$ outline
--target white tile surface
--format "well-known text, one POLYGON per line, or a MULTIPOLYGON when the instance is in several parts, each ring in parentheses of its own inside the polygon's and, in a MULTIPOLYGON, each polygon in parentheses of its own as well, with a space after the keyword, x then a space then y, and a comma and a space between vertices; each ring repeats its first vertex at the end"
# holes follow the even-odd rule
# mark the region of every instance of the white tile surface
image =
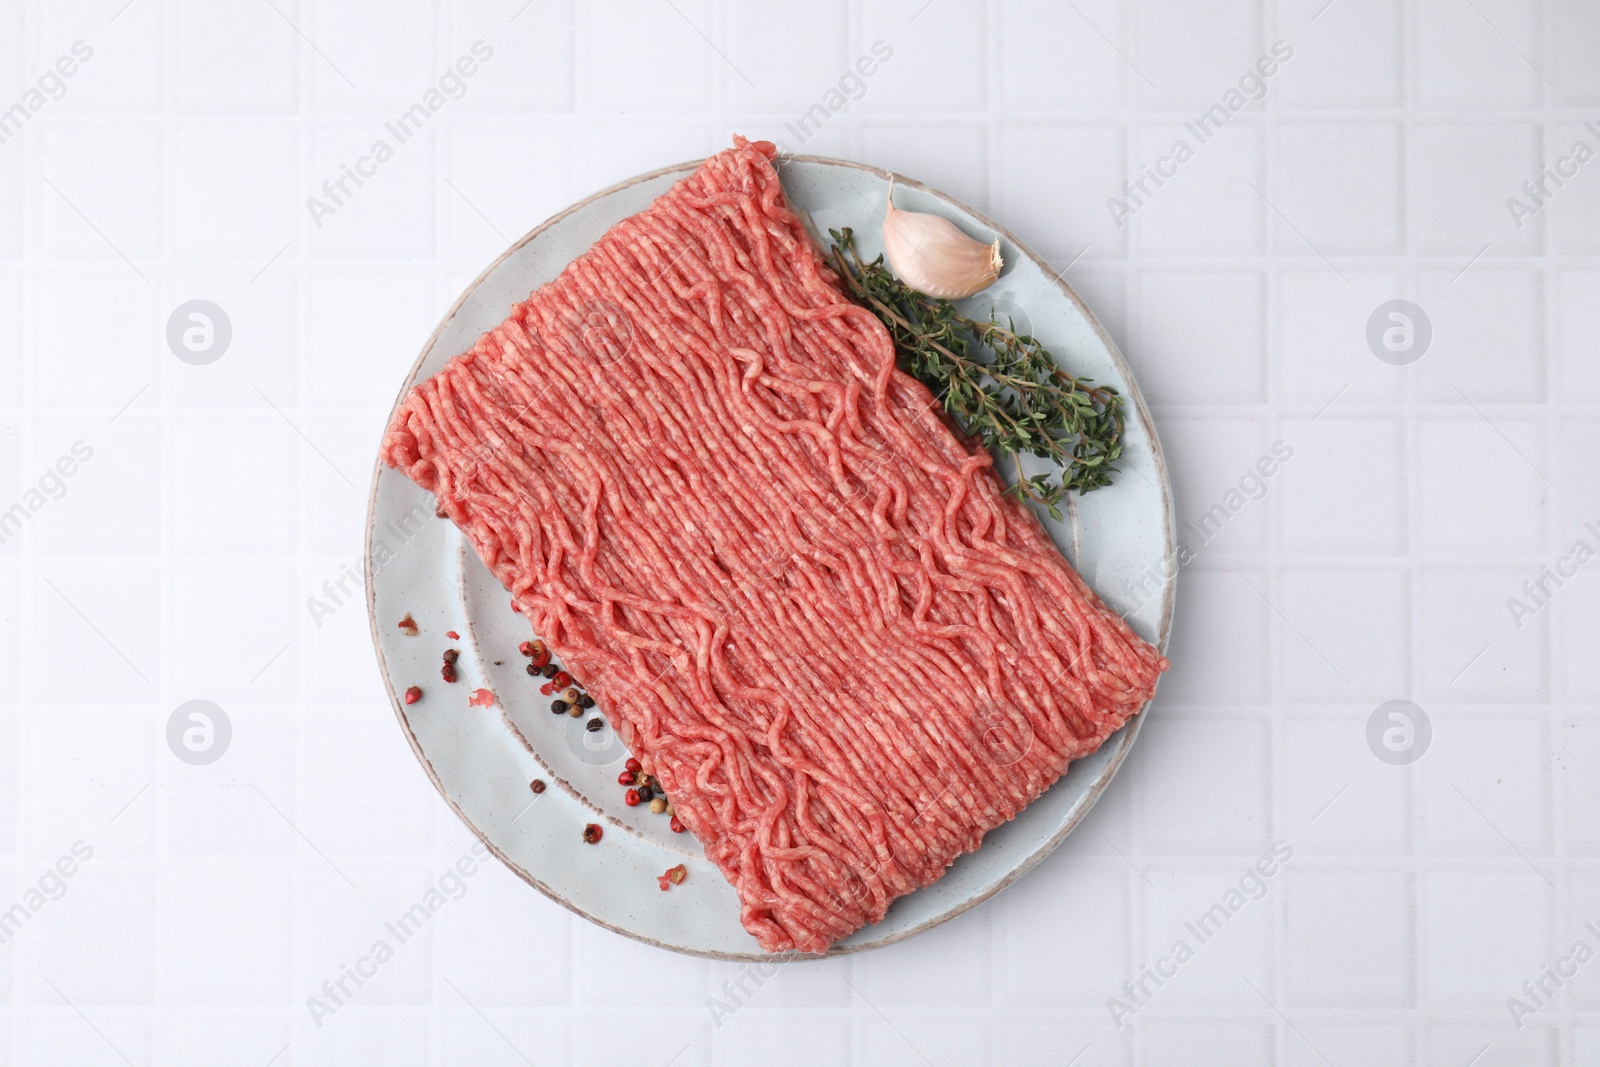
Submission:
POLYGON ((1264 761, 1269 742, 1267 725, 1260 720, 1174 709, 1146 757, 1148 774, 1174 784, 1176 794, 1185 798, 1181 803, 1152 801, 1145 815, 1144 845, 1156 854, 1181 856, 1254 855, 1267 846, 1271 828, 1265 814, 1270 784, 1266 775, 1224 772, 1227 751, 1248 751, 1258 764, 1264 761))
POLYGON ((1558 87, 1564 83, 1565 87, 1558 90, 1558 99, 1564 104, 1591 104, 1600 98, 1600 79, 1592 66, 1582 61, 1583 50, 1600 40, 1600 19, 1593 8, 1577 0, 1560 0, 1555 5, 1554 26, 1556 45, 1558 87))
POLYGON ((120 12, 121 0, 101 0, 81 5, 42 5, 29 10, 37 12, 39 50, 36 63, 28 64, 31 72, 69 52, 76 41, 83 41, 91 55, 72 79, 71 88, 58 104, 62 111, 91 115, 161 111, 165 89, 173 74, 165 68, 164 40, 171 28, 160 5, 139 5, 120 12))
POLYGON ((0 203, 4 204, 6 209, 0 221, 0 251, 8 258, 20 258, 23 253, 24 219, 23 214, 24 188, 23 162, 20 151, 8 154, 0 164, 0 203))
POLYGON ((1010 127, 1000 131, 998 151, 1001 168, 995 195, 998 207, 1010 218, 1013 214, 1026 222, 1039 252, 1064 265, 1083 252, 1086 258, 1120 258, 1127 249, 1127 225, 1119 226, 1101 203, 1106 195, 1116 195, 1127 174, 1125 131, 1110 125, 1067 128, 1010 127))
POLYGON ((1148 271, 1141 278, 1139 319, 1134 325, 1132 352, 1146 365, 1160 368, 1152 377, 1149 396, 1156 404, 1199 404, 1210 402, 1259 401, 1266 393, 1264 340, 1262 326, 1263 277, 1254 272, 1226 271, 1148 271), (1198 334, 1209 339, 1196 344, 1198 334))
POLYGON ((1331 699, 1346 702, 1370 700, 1374 705, 1405 686, 1409 665, 1408 651, 1387 636, 1404 630, 1410 614, 1402 572, 1392 569, 1307 568, 1288 571, 1282 578, 1279 625, 1283 690, 1288 698, 1309 703, 1331 699))
POLYGON ((1433 345, 1414 367, 1423 399, 1441 403, 1483 407, 1520 402, 1538 402, 1545 397, 1544 285, 1540 272, 1499 270, 1482 261, 1463 275, 1459 270, 1430 270, 1419 272, 1417 300, 1434 321, 1433 345), (1493 317, 1473 315, 1473 310, 1488 305, 1497 309, 1493 317))
POLYGON ((703 110, 710 102, 713 78, 720 80, 723 71, 715 57, 714 45, 705 40, 710 4, 705 0, 675 7, 628 0, 598 17, 588 9, 587 34, 580 35, 578 67, 589 105, 602 113, 617 113, 628 109, 672 113, 703 110))
POLYGON ((1282 730, 1286 827, 1290 827, 1296 851, 1308 857, 1403 854, 1409 849, 1414 806, 1410 800, 1415 769, 1389 766, 1369 758, 1364 733, 1351 727, 1364 722, 1372 710, 1365 704, 1342 708, 1316 709, 1286 718, 1282 730))
POLYGON ((186 260, 244 259, 252 264, 265 263, 281 246, 280 237, 291 229, 296 219, 295 179, 297 172, 295 133, 291 127, 208 127, 195 124, 177 135, 172 189, 183 209, 176 219, 178 255, 186 260))
POLYGON ((1207 571, 1197 567, 1185 576, 1185 590, 1195 589, 1177 608, 1169 654, 1175 664, 1163 683, 1165 693, 1176 701, 1209 703, 1218 705, 1264 703, 1269 699, 1271 650, 1269 643, 1271 608, 1260 572, 1207 571))
POLYGON ((1359 419, 1330 412, 1307 420, 1285 420, 1284 439, 1295 451, 1283 470, 1283 535, 1285 543, 1300 551, 1342 555, 1394 555, 1404 550, 1407 525, 1404 462, 1406 449, 1403 420, 1379 415, 1359 419))
POLYGON ((1528 463, 1541 464, 1544 452, 1540 424, 1526 420, 1501 419, 1492 424, 1473 414, 1465 419, 1437 421, 1421 429, 1419 522, 1422 544, 1430 551, 1446 554, 1536 556, 1545 540, 1544 521, 1549 488, 1528 463), (1505 508, 1503 518, 1494 524, 1483 524, 1483 487, 1487 484, 1503 488, 1498 503, 1505 508))
POLYGON ((1503 206, 1506 198, 1519 192, 1522 181, 1537 175, 1541 165, 1538 130, 1527 124, 1482 121, 1474 122, 1420 124, 1413 129, 1412 151, 1416 154, 1416 178, 1427 193, 1418 197, 1418 239, 1422 250, 1434 254, 1474 256, 1487 245, 1492 256, 1537 251, 1542 233, 1542 221, 1537 219, 1518 230, 1503 206))
POLYGON ((463 112, 563 112, 573 107, 575 0, 543 2, 524 8, 521 0, 470 0, 450 6, 453 23, 452 42, 469 48, 480 39, 494 51, 492 57, 472 76, 471 91, 456 104, 463 112))
POLYGON ((430 255, 435 245, 434 212, 439 196, 434 182, 435 148, 439 126, 407 127, 408 140, 387 133, 384 123, 392 120, 374 118, 363 123, 339 126, 319 124, 311 138, 311 164, 302 204, 316 196, 321 207, 315 216, 308 205, 298 216, 302 230, 310 224, 312 247, 318 256, 333 259, 394 258, 430 255), (380 152, 375 146, 381 141, 392 149, 393 156, 379 165, 380 152), (361 170, 373 173, 360 184, 348 176, 361 170), (329 183, 346 182, 330 191, 329 183))
POLYGON ((1139 73, 1138 92, 1141 103, 1184 110, 1204 107, 1234 84, 1236 78, 1264 51, 1262 37, 1263 10, 1254 3, 1228 2, 1205 8, 1176 0, 1152 0, 1138 7, 1136 57, 1139 73), (1205 47, 1195 47, 1198 41, 1206 42, 1205 47))
MULTIPOLYGON (((987 152, 988 132, 981 122, 897 124, 882 120, 862 131, 864 149, 882 166, 901 174, 913 175, 980 209, 989 204, 987 152)), ((1051 225, 1052 241, 1071 241, 1075 235, 1069 222, 1058 231, 1051 225)), ((1029 177, 1024 168, 1020 168, 1016 177, 1029 177)), ((1086 163, 1087 159, 1081 155, 1075 158, 1086 163)), ((1031 176, 1041 177, 1037 170, 1031 176)))
POLYGON ((159 128, 146 122, 126 122, 107 130, 75 123, 46 129, 40 179, 43 183, 41 245, 47 256, 66 260, 91 259, 117 263, 124 258, 145 262, 160 256, 162 243, 163 139, 159 128), (116 173, 118 181, 105 181, 107 173, 116 173))
POLYGON ((1330 6, 1323 0, 1293 0, 1280 6, 1283 27, 1297 27, 1314 19, 1315 32, 1292 35, 1294 53, 1277 78, 1284 103, 1298 107, 1382 107, 1403 104, 1404 66, 1401 34, 1405 10, 1382 0, 1362 0, 1330 6))
POLYGON ((1428 1001, 1441 1007, 1469 1009, 1486 997, 1497 1001, 1520 990, 1520 982, 1507 977, 1520 973, 1534 978, 1550 957, 1549 911, 1552 892, 1536 872, 1525 869, 1518 871, 1461 870, 1432 872, 1425 877, 1422 927, 1426 941, 1423 976, 1428 1001))
POLYGON ((1417 9, 1418 57, 1418 82, 1421 99, 1428 104, 1533 105, 1539 100, 1540 78, 1533 55, 1539 51, 1537 6, 1493 0, 1478 3, 1473 19, 1459 18, 1460 12, 1449 0, 1421 0, 1417 9))
POLYGON ((1179 526, 1193 535, 1189 540, 1190 548, 1209 557, 1219 554, 1256 555, 1266 549, 1271 533, 1272 506, 1264 502, 1270 494, 1281 490, 1281 466, 1272 478, 1263 478, 1256 466, 1262 456, 1271 456, 1261 419, 1192 419, 1174 416, 1164 419, 1160 434, 1173 472, 1179 526), (1243 499, 1236 510, 1230 512, 1229 505, 1243 499), (1200 548, 1201 534, 1207 538, 1200 548))
POLYGON ((1395 253, 1403 249, 1402 132, 1398 126, 1381 123, 1346 124, 1305 122, 1280 127, 1277 145, 1278 179, 1276 205, 1284 215, 1276 220, 1276 243, 1279 248, 1291 247, 1297 234, 1327 254, 1395 253))
POLYGON ((1070 107, 1115 107, 1126 101, 1130 79, 1137 77, 1119 53, 1127 50, 1127 24, 1132 10, 1109 0, 1090 0, 1076 5, 1047 5, 1018 0, 1003 0, 999 5, 998 36, 1007 61, 1001 73, 1003 100, 1006 111, 1050 111, 1070 107))
POLYGON ((1374 359, 1364 340, 1367 321, 1375 307, 1406 292, 1404 280, 1391 272, 1345 270, 1343 279, 1320 265, 1316 270, 1285 270, 1278 275, 1278 303, 1281 356, 1277 364, 1284 397, 1298 404, 1314 405, 1313 412, 1340 400, 1395 403, 1403 398, 1405 378, 1387 365, 1374 359))
POLYGON ((1600 401, 1600 364, 1579 354, 1591 351, 1595 338, 1600 335, 1600 271, 1573 270, 1561 273, 1557 294, 1557 339, 1552 342, 1553 362, 1559 363, 1562 392, 1573 401, 1600 401))
POLYGON ((1313 868, 1286 872, 1286 954, 1305 965, 1291 968, 1288 981, 1289 1003, 1299 1008, 1343 1008, 1406 1007, 1414 1001, 1415 982, 1411 970, 1414 933, 1414 889, 1407 874, 1393 871, 1332 870, 1313 868))
POLYGON ((311 65, 312 98, 319 110, 399 114, 417 99, 462 49, 450 49, 449 59, 442 58, 438 30, 443 11, 424 0, 401 0, 387 8, 385 18, 375 19, 357 5, 304 4, 303 21, 286 15, 314 43, 317 61, 311 65))
POLYGON ((176 45, 181 76, 177 83, 178 106, 183 112, 249 114, 293 113, 298 101, 298 38, 292 26, 307 6, 292 0, 276 0, 272 7, 227 8, 199 0, 185 0, 177 6, 176 45), (220 53, 229 57, 227 64, 213 61, 220 53))
POLYGON ((885 0, 881 3, 860 6, 862 44, 867 48, 881 40, 894 54, 874 77, 871 91, 862 99, 863 110, 869 114, 925 110, 933 112, 982 112, 987 106, 988 78, 982 45, 988 32, 984 0, 939 0, 939 10, 923 10, 926 0, 885 0))
MULTIPOLYGON (((1128 225, 1138 228, 1142 250, 1158 255, 1191 256, 1244 256, 1261 251, 1268 219, 1262 197, 1266 192, 1262 170, 1263 130, 1245 118, 1238 118, 1202 143, 1182 125, 1144 125, 1136 139, 1138 166, 1131 168, 1136 178, 1140 167, 1174 169, 1179 142, 1192 146, 1193 157, 1176 170, 1176 176, 1152 192, 1128 225), (1175 163, 1163 165, 1161 160, 1171 157, 1175 163)), ((1312 250, 1299 243, 1291 248, 1295 254, 1310 254, 1312 250)))
POLYGON ((1489 720, 1465 716, 1449 719, 1432 751, 1436 757, 1420 767, 1422 805, 1419 848, 1450 855, 1479 854, 1506 857, 1519 851, 1529 857, 1550 855, 1548 777, 1553 757, 1542 716, 1504 714, 1489 720))
POLYGON ((746 7, 708 0, 228 3, 16 0, 0 12, 0 116, 80 39, 94 53, 0 150, 0 511, 80 439, 95 452, 0 555, 0 917, 79 839, 94 855, 0 947, 0 1064, 950 1064, 1588 1064, 1600 1057, 1600 964, 1590 963, 1519 1030, 1505 1006, 1599 921, 1600 561, 1546 587, 1519 620, 1510 608, 1583 540, 1600 554, 1600 363, 1600 162, 1587 163, 1519 228, 1506 202, 1572 149, 1600 101, 1600 16, 1581 0, 1292 0, 1194 5, 1175 0, 839 0, 746 7), (1058 265, 1086 298, 1134 364, 1166 446, 1185 545, 1169 673, 1141 744, 1088 822, 1020 884, 947 926, 867 957, 788 965, 720 1027, 707 1006, 740 967, 670 956, 594 928, 491 863, 349 1003, 318 1025, 306 1005, 471 844, 392 725, 358 600, 317 623, 304 602, 359 565, 366 474, 399 375, 460 289, 510 241, 591 189, 718 148, 735 130, 906 172, 987 210, 1058 265), (1119 1028, 1108 1008, 1280 840, 1293 856, 1119 1028), (234 725, 231 751, 209 767, 177 762, 163 740, 168 715, 193 697, 220 702, 234 725), (173 308, 196 297, 221 304, 234 329, 228 354, 204 368, 173 359, 163 338, 173 308), (432 88, 442 95, 423 128, 317 223, 308 207, 432 88), (1368 318, 1397 297, 1423 306, 1433 338, 1420 363, 1391 367, 1368 349, 1368 318), (1395 767, 1368 749, 1367 719, 1390 698, 1419 703, 1433 732, 1419 762, 1395 767), (1194 152, 1119 225, 1109 204, 1183 140, 1194 152), (1233 90, 1242 103, 1204 143, 1188 125, 1233 90), (1256 90, 1244 76, 1279 40, 1288 54, 1256 90), (479 40, 493 53, 467 78, 441 80, 479 40), (1249 471, 1279 440, 1294 452, 1257 486, 1249 471), (879 41, 887 54, 859 84, 848 75, 879 41), (790 125, 820 105, 827 118, 797 138, 790 125))
POLYGON ((163 964, 163 1000, 182 1005, 270 1005, 293 996, 291 977, 293 948, 277 931, 293 920, 293 877, 280 862, 225 859, 210 861, 186 861, 170 864, 165 877, 163 899, 165 939, 159 950, 163 964), (206 963, 220 956, 241 961, 241 965, 216 974, 206 963))
POLYGON ((106 268, 71 274, 46 272, 33 280, 36 302, 32 329, 49 351, 49 357, 30 362, 30 376, 37 381, 35 397, 42 405, 95 405, 105 407, 108 417, 157 378, 159 367, 156 346, 145 339, 160 337, 167 316, 157 311, 158 293, 127 270, 106 268), (82 296, 86 289, 96 296, 86 307, 82 296))

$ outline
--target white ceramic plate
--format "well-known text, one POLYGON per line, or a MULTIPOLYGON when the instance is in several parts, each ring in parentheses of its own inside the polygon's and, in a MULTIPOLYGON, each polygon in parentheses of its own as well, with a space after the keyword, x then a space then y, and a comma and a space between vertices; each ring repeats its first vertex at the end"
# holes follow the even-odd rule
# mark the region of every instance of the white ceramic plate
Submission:
MULTIPOLYGON (((370 500, 366 572, 368 603, 379 660, 401 724, 428 774, 457 814, 518 875, 560 903, 611 930, 673 950, 719 958, 768 959, 739 924, 738 898, 689 834, 671 834, 665 817, 625 806, 616 778, 626 754, 609 729, 589 734, 580 719, 552 715, 515 646, 534 635, 452 523, 434 518, 433 498, 381 463, 375 471, 370 500), (442 652, 458 647, 460 682, 447 686, 438 678, 442 652), (685 883, 662 893, 656 877, 681 862, 691 873, 685 883), (468 707, 468 696, 481 685, 495 692, 495 708, 468 707), (581 841, 582 826, 594 821, 606 830, 599 846, 581 841), (409 707, 398 696, 415 683, 427 694, 409 707), (397 622, 409 612, 422 632, 404 636, 397 622), (529 789, 535 777, 549 784, 540 796, 529 789)), ((1072 373, 1116 386, 1129 401, 1123 457, 1115 484, 1074 501, 1063 524, 1050 524, 1058 545, 1095 589, 1145 637, 1166 648, 1174 591, 1174 519, 1165 466, 1145 405, 1122 357, 1085 305, 1046 265, 990 220, 915 181, 843 161, 794 156, 781 164, 783 183, 792 203, 809 214, 820 232, 851 225, 865 257, 878 255, 882 208, 893 176, 898 207, 943 213, 975 236, 999 235, 1006 266, 997 284, 969 302, 978 316, 995 304, 1041 340, 1072 373)), ((836 945, 830 954, 859 951, 899 940, 958 915, 1018 878, 1065 838, 1104 791, 1147 717, 1142 713, 1011 822, 989 833, 980 851, 959 859, 939 882, 894 902, 883 921, 836 945)), ((483 273, 444 318, 401 386, 400 397, 502 320, 509 308, 591 246, 610 226, 643 208, 699 164, 687 163, 634 178, 590 197, 536 228, 483 273)))

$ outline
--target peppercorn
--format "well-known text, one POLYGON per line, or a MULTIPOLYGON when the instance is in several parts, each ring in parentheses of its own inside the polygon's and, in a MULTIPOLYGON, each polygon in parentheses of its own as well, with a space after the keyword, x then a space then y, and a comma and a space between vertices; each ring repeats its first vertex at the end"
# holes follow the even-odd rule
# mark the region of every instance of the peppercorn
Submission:
POLYGON ((569 705, 564 701, 560 700, 556 700, 551 703, 551 712, 555 714, 561 714, 567 712, 569 705))
POLYGON ((646 784, 637 786, 637 792, 642 800, 648 801, 654 798, 655 792, 651 786, 646 784))
POLYGON ((629 757, 625 762, 625 768, 630 774, 639 772, 642 766, 636 758, 629 757))
POLYGON ((530 784, 530 788, 534 794, 541 794, 546 789, 546 784, 543 780, 535 779, 530 784))
POLYGON ((541 668, 541 672, 542 676, 548 679, 554 679, 558 673, 558 669, 552 664, 546 663, 541 668))
POLYGON ((586 709, 594 706, 595 702, 593 698, 586 693, 578 695, 578 702, 580 706, 586 709))
POLYGON ((666 805, 665 809, 666 813, 670 816, 674 815, 675 813, 673 806, 670 801, 666 805))
POLYGON ((526 673, 530 676, 535 677, 540 677, 540 671, 538 667, 531 663, 525 666, 526 673))
POLYGON ((443 654, 443 661, 448 664, 455 664, 459 657, 459 650, 453 649, 446 649, 443 654))
POLYGON ((408 706, 415 703, 422 698, 422 690, 417 686, 411 686, 405 690, 404 696, 405 702, 408 706))
POLYGON ((684 832, 684 827, 680 820, 674 816, 671 819, 669 826, 672 832, 677 833, 684 832))
POLYGON ((457 681, 457 675, 455 667, 449 663, 444 663, 441 669, 441 676, 444 681, 448 683, 453 683, 457 681))
POLYGON ((566 705, 569 709, 569 715, 574 718, 578 718, 582 717, 583 713, 582 709, 574 705, 566 705))
POLYGON ((590 823, 585 826, 582 834, 582 838, 585 843, 592 844, 598 843, 602 838, 603 834, 603 830, 598 824, 590 823))
POLYGON ((556 685, 561 688, 565 688, 572 685, 573 681, 569 673, 563 671, 559 671, 552 676, 556 685))
POLYGON ((649 806, 651 813, 660 814, 665 810, 666 804, 664 800, 660 797, 655 797, 649 801, 649 806))
POLYGON ((636 789, 629 789, 625 795, 625 804, 630 807, 640 805, 642 798, 636 789))
POLYGON ((526 657, 532 658, 534 654, 533 645, 531 641, 522 641, 518 647, 518 651, 526 657))
POLYGON ((588 720, 585 724, 585 729, 589 732, 597 732, 604 727, 604 720, 597 717, 588 720))
POLYGON ((619 774, 617 779, 618 784, 631 786, 633 783, 633 773, 625 770, 619 774))
POLYGON ((571 703, 579 703, 579 692, 574 688, 568 687, 562 690, 562 698, 571 703))

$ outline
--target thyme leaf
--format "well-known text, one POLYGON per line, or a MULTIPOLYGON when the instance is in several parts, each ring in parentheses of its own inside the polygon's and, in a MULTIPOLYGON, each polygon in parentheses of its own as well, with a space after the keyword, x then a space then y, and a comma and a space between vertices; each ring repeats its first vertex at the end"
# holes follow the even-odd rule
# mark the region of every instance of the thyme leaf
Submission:
POLYGON ((958 313, 949 301, 929 297, 895 278, 881 257, 865 263, 855 247, 851 229, 832 230, 831 264, 857 300, 875 313, 894 339, 900 369, 924 382, 935 394, 960 431, 991 452, 1011 457, 1017 476, 1007 493, 1042 505, 1059 521, 1061 501, 1071 492, 1086 493, 1110 484, 1122 451, 1123 399, 1116 389, 1068 374, 1035 338, 1014 331, 1014 322, 972 320, 958 313), (1058 472, 1024 476, 1019 459, 1024 453, 1053 462, 1058 472))

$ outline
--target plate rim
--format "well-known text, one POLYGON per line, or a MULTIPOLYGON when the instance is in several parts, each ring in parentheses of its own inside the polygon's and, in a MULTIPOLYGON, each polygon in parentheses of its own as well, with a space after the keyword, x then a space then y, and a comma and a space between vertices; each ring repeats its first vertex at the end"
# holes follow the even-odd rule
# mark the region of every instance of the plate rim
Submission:
MULTIPOLYGON (((1057 830, 992 885, 948 911, 902 931, 853 945, 835 944, 821 954, 716 951, 671 944, 601 919, 557 892, 500 850, 458 805, 437 774, 405 716, 389 670, 378 626, 373 548, 379 480, 385 470, 380 450, 375 454, 366 510, 362 568, 369 628, 384 687, 400 727, 427 776, 451 810, 502 864, 545 896, 594 924, 642 943, 691 956, 734 962, 780 962, 837 958, 895 944, 958 917, 1012 885, 1055 851, 1101 799, 1138 737, 1155 699, 1155 693, 1115 735, 1117 743, 1100 775, 1088 785, 1083 803, 1057 830)), ((1155 646, 1165 656, 1170 638, 1178 579, 1175 506, 1165 454, 1142 392, 1123 353, 1085 301, 1064 280, 1064 270, 1051 276, 1052 284, 1075 305, 1105 347, 1126 388, 1125 395, 1149 439, 1162 506, 1164 582, 1155 646)), ((688 175, 705 162, 705 157, 645 172, 601 188, 544 220, 509 246, 470 281, 433 329, 407 372, 384 423, 385 431, 414 385, 419 370, 443 332, 485 280, 513 255, 562 220, 599 200, 646 181, 681 172, 688 175)), ((962 210, 1048 273, 1048 262, 1007 228, 953 196, 906 175, 855 161, 807 154, 780 154, 774 164, 781 178, 784 163, 805 162, 860 171, 925 192, 962 210)))

